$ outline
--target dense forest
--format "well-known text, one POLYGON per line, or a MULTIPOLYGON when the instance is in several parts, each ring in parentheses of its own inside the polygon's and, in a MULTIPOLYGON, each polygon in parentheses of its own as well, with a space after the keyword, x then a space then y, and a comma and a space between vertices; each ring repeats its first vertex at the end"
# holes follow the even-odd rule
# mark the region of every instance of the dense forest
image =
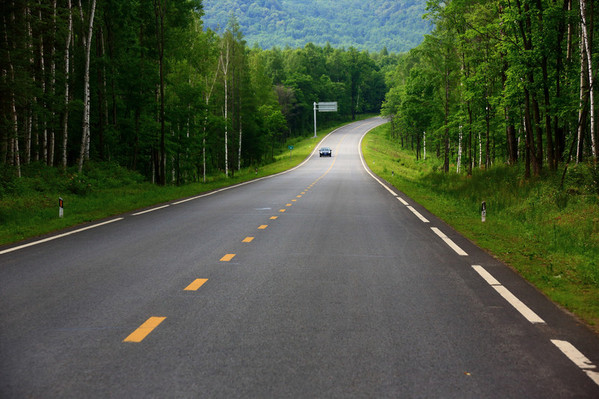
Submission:
POLYGON ((321 114, 322 120, 353 117, 358 112, 379 112, 386 90, 384 75, 395 68, 397 57, 384 51, 374 54, 352 48, 344 49, 308 44, 304 48, 263 50, 257 47, 249 48, 234 16, 220 32, 204 28, 202 3, 195 0, 90 0, 75 2, 71 0, 33 1, 2 1, 0 64, 2 75, 0 82, 0 183, 20 177, 23 165, 45 165, 66 170, 76 167, 79 172, 88 160, 110 161, 140 172, 151 181, 160 184, 202 181, 209 174, 222 173, 228 176, 243 167, 259 165, 272 159, 273 149, 290 136, 298 136, 312 130, 313 101, 338 101, 338 114, 321 114))
POLYGON ((261 47, 267 49, 274 47, 301 47, 310 42, 319 45, 328 43, 337 48, 354 46, 359 49, 378 52, 386 48, 393 52, 404 52, 420 44, 424 34, 430 32, 431 23, 422 18, 425 11, 426 0, 377 0, 371 1, 353 0, 205 0, 205 25, 213 29, 225 26, 232 13, 236 16, 246 39, 252 47, 255 42, 261 47))
MULTIPOLYGON (((537 176, 547 170, 556 171, 560 165, 590 161, 596 165, 599 153, 595 97, 598 45, 596 23, 599 9, 592 0, 510 0, 447 1, 431 0, 428 4, 428 18, 435 22, 435 29, 418 47, 401 56, 397 69, 389 78, 391 89, 386 97, 383 113, 391 117, 393 134, 405 146, 414 150, 418 156, 426 156, 425 147, 444 160, 443 170, 448 171, 452 162, 456 171, 471 174, 473 168, 503 163, 523 165, 526 177, 537 176)), ((596 172, 596 186, 599 191, 599 173, 596 166, 590 168, 596 172)))

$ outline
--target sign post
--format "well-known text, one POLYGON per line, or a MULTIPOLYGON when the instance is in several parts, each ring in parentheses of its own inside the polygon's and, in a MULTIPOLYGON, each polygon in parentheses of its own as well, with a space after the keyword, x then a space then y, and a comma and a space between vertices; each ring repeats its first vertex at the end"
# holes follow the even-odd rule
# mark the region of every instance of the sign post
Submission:
POLYGON ((314 134, 313 138, 316 138, 317 136, 317 124, 316 120, 317 104, 316 102, 313 103, 314 117, 314 134))
POLYGON ((64 214, 63 204, 63 200, 60 196, 59 199, 59 218, 63 218, 64 214))
POLYGON ((337 112, 338 110, 338 106, 337 102, 321 102, 317 103, 315 102, 313 103, 314 107, 314 136, 312 137, 316 138, 317 136, 317 127, 316 112, 337 112))
POLYGON ((291 158, 291 152, 294 148, 294 146, 292 145, 288 145, 289 153, 291 158))

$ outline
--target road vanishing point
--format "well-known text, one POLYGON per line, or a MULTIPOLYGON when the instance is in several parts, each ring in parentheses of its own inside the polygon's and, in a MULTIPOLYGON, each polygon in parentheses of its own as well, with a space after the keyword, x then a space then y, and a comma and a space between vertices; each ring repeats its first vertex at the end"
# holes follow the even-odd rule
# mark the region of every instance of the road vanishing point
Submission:
POLYGON ((344 126, 325 137, 319 145, 333 148, 333 158, 321 158, 316 151, 300 166, 282 174, 123 215, 39 239, 0 248, 0 398, 599 398, 599 338, 572 316, 556 306, 506 266, 474 245, 411 199, 370 172, 360 153, 362 136, 385 120, 374 118, 344 126))

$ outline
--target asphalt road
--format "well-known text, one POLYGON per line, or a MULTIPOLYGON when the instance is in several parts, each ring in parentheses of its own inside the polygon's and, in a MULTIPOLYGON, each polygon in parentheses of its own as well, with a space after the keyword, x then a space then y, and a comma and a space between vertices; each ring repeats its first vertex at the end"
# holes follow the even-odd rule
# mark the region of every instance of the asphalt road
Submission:
POLYGON ((126 214, 82 231, 67 231, 44 242, 0 248, 0 397, 7 398, 437 398, 599 398, 599 338, 554 305, 505 266, 470 243, 402 193, 385 187, 366 171, 359 154, 359 141, 366 131, 383 122, 378 118, 341 127, 322 142, 333 149, 332 158, 311 157, 305 164, 287 173, 141 213, 126 214))

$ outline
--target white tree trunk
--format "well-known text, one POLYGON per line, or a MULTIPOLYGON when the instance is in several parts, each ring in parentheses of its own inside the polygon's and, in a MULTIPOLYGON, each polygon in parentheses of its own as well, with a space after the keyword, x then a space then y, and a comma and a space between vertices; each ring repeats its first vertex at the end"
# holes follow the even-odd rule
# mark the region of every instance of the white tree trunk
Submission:
POLYGON ((226 50, 225 59, 223 59, 223 55, 221 51, 221 63, 224 79, 224 107, 225 129, 224 133, 225 167, 225 174, 228 178, 228 80, 229 58, 229 45, 228 38, 225 36, 224 40, 226 41, 226 50))
MULTIPOLYGON (((26 152, 26 163, 30 163, 31 159, 32 135, 33 117, 33 113, 32 104, 36 103, 37 99, 34 95, 32 99, 29 103, 28 118, 27 125, 25 150, 26 152)), ((28 46, 30 54, 30 65, 33 71, 35 64, 33 42, 33 37, 30 19, 31 19, 31 15, 29 7, 26 7, 25 13, 25 17, 27 21, 28 37, 28 46)), ((32 79, 34 86, 36 80, 35 75, 36 74, 32 74, 32 79)))
MULTIPOLYGON (((45 98, 46 92, 46 85, 44 53, 44 45, 43 36, 40 36, 39 54, 40 58, 41 81, 42 93, 45 98)), ((46 118, 42 117, 42 129, 43 133, 42 138, 42 150, 43 154, 42 158, 46 164, 48 161, 48 136, 47 123, 46 118)), ((41 7, 42 9, 41 1, 39 1, 38 17, 41 25, 43 23, 42 16, 41 7)), ((42 100, 42 106, 45 110, 46 106, 45 100, 42 100)))
POLYGON ((459 175, 460 171, 462 154, 462 126, 460 126, 459 135, 458 153, 457 166, 457 172, 459 175))
POLYGON ((580 75, 579 98, 579 114, 578 118, 577 139, 577 144, 576 163, 578 164, 582 159, 583 155, 582 153, 583 149, 584 131, 584 126, 582 126, 582 119, 584 112, 584 95, 585 73, 585 61, 586 57, 584 56, 585 48, 584 43, 582 39, 582 33, 581 31, 580 45, 580 75))
POLYGON ((62 166, 65 170, 67 166, 67 154, 68 132, 69 108, 69 85, 70 63, 70 46, 72 39, 73 22, 72 19, 72 5, 71 0, 68 0, 68 7, 69 11, 68 18, 68 23, 69 23, 65 48, 65 57, 64 61, 65 65, 65 109, 63 119, 63 129, 62 152, 62 166))
POLYGON ((85 64, 84 87, 84 104, 82 137, 79 164, 79 173, 81 173, 84 161, 85 160, 89 159, 90 124, 90 70, 90 55, 92 39, 96 0, 92 0, 89 21, 89 28, 87 36, 85 40, 86 61, 85 64))
POLYGON ((239 110, 240 114, 239 131, 239 139, 238 158, 238 171, 242 170, 241 169, 241 163, 242 143, 242 127, 241 110, 241 106, 239 110))
MULTIPOLYGON (((6 19, 4 16, 3 20, 4 24, 6 51, 10 74, 11 88, 11 112, 13 127, 13 132, 14 136, 11 140, 11 144, 12 160, 17 169, 17 176, 21 178, 21 172, 18 130, 18 116, 16 106, 16 101, 14 91, 14 83, 15 79, 14 68, 12 63, 7 31, 8 31, 7 26, 6 19)), ((15 18, 13 13, 12 18, 13 24, 15 18)))
POLYGON ((592 62, 592 50, 589 41, 586 17, 586 0, 580 0, 580 6, 581 24, 584 46, 586 50, 588 69, 589 96, 590 102, 589 106, 590 108, 590 117, 591 139, 591 145, 593 157, 597 160, 599 150, 597 146, 599 143, 597 143, 595 135, 594 96, 594 84, 592 62))
MULTIPOLYGON (((55 95, 56 79, 56 66, 55 57, 56 47, 57 25, 57 0, 53 0, 53 42, 51 52, 51 63, 50 67, 51 71, 51 85, 50 90, 53 96, 55 95)), ((56 115, 55 114, 54 107, 52 107, 51 117, 52 125, 49 132, 50 134, 49 140, 48 161, 49 166, 54 166, 55 139, 55 134, 54 123, 56 115)))

